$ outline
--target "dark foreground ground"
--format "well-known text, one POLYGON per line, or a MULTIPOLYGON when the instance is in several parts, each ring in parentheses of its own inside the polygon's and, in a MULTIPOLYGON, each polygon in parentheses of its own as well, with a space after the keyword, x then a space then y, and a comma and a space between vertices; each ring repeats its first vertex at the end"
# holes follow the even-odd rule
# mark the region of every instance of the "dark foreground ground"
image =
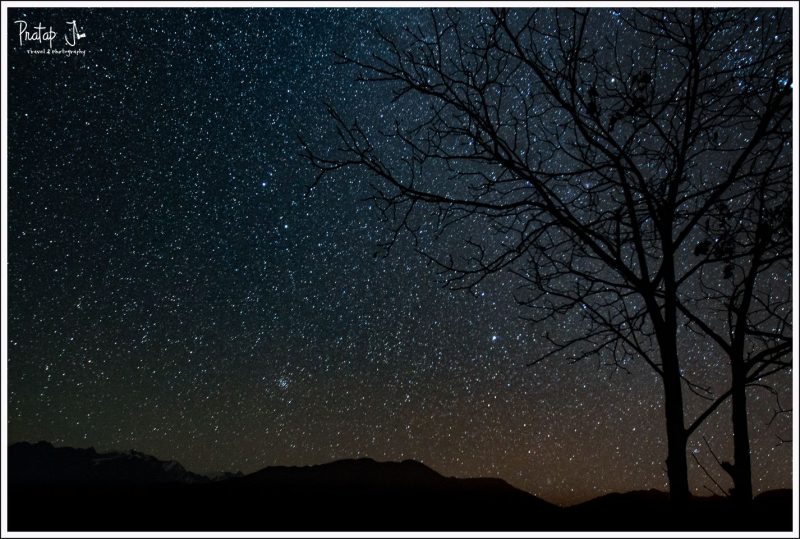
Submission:
POLYGON ((212 480, 186 471, 178 463, 161 461, 138 453, 99 454, 90 449, 55 448, 48 444, 16 444, 9 448, 9 531, 101 531, 124 530, 136 531, 389 530, 502 530, 506 531, 653 530, 788 531, 792 526, 792 491, 770 491, 757 497, 749 511, 735 510, 726 498, 712 497, 694 498, 684 516, 672 514, 666 493, 651 491, 607 495, 570 508, 558 507, 496 479, 462 479, 445 477, 415 461, 379 463, 369 459, 347 460, 311 467, 270 467, 249 475, 212 480))

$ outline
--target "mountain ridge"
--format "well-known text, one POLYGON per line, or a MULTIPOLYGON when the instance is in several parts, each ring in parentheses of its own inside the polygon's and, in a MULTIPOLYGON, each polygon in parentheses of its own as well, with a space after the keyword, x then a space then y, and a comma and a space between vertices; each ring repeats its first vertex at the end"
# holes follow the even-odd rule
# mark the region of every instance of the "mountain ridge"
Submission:
POLYGON ((365 457, 304 466, 268 466, 249 474, 220 476, 217 480, 187 471, 178 461, 163 461, 138 451, 99 453, 93 448, 83 449, 56 447, 46 442, 20 442, 9 447, 9 529, 18 530, 258 531, 371 530, 498 530, 503 531, 556 530, 791 530, 792 491, 771 491, 757 496, 750 514, 736 513, 727 499, 717 497, 693 498, 689 511, 678 520, 670 507, 668 494, 657 490, 611 493, 568 507, 560 507, 513 486, 499 478, 448 478, 415 459, 383 462, 365 457))

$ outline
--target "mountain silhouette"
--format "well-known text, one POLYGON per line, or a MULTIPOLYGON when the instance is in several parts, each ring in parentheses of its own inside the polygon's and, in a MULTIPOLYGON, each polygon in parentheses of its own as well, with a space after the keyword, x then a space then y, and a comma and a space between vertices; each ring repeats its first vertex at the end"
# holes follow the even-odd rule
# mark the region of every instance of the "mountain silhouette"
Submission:
POLYGON ((497 530, 502 531, 555 530, 791 530, 792 491, 771 491, 757 497, 749 514, 734 513, 727 498, 711 497, 693 499, 689 514, 678 520, 671 512, 668 495, 657 490, 606 495, 569 508, 558 507, 496 478, 447 478, 418 461, 380 462, 367 458, 342 460, 313 466, 271 466, 247 475, 215 474, 217 481, 188 471, 175 461, 164 461, 138 452, 100 453, 93 449, 57 448, 45 442, 22 443, 9 446, 9 529, 17 531, 79 530, 84 531, 202 531, 428 530, 497 530))
POLYGON ((692 497, 685 513, 678 520, 670 507, 668 493, 654 489, 650 490, 607 494, 565 509, 573 529, 577 531, 593 530, 600 522, 603 528, 623 531, 678 530, 708 531, 719 530, 729 531, 740 530, 790 530, 792 526, 792 491, 787 489, 769 491, 756 496, 749 511, 735 507, 731 498, 716 496, 692 497))
POLYGON ((14 463, 14 467, 9 467, 9 482, 17 484, 57 484, 126 485, 170 483, 191 483, 208 482, 209 478, 188 471, 177 461, 162 461, 152 456, 134 451, 123 453, 98 453, 94 448, 82 449, 67 447, 56 447, 44 441, 33 444, 22 442, 10 446, 8 450, 9 461, 14 463))

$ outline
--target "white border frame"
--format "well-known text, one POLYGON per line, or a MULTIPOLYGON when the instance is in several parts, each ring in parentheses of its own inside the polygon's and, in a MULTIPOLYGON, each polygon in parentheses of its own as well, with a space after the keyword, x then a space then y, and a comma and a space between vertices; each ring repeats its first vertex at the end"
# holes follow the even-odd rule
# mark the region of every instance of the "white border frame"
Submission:
POLYGON ((792 284, 793 306, 793 339, 796 344, 799 332, 798 272, 798 220, 800 180, 800 149, 798 145, 798 108, 799 20, 800 6, 795 1, 732 2, 686 1, 643 1, 639 2, 587 1, 429 1, 336 1, 186 1, 143 2, 79 1, 11 1, 2 3, 0 38, 2 50, 2 72, 0 76, 0 108, 2 112, 0 137, 0 250, 0 397, 1 445, 0 478, 0 536, 12 538, 57 537, 61 538, 138 537, 200 537, 204 538, 221 537, 245 538, 258 537, 471 537, 598 537, 714 537, 760 537, 789 538, 798 536, 798 412, 798 346, 793 351, 793 477, 793 530, 789 532, 480 532, 8 532, 7 466, 8 414, 7 410, 8 388, 7 366, 8 358, 8 295, 7 278, 8 256, 8 195, 7 191, 8 113, 7 88, 8 66, 8 8, 194 8, 199 7, 222 8, 308 8, 313 7, 336 8, 359 8, 502 7, 589 7, 594 8, 627 7, 775 7, 792 9, 793 41, 793 109, 792 113, 793 145, 793 267, 792 284))

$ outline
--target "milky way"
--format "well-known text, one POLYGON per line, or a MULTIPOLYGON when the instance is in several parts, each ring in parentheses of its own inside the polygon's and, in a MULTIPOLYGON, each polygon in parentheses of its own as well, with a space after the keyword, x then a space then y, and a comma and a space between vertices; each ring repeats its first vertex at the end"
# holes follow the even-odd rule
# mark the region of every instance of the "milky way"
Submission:
MULTIPOLYGON (((567 503, 614 491, 667 487, 661 382, 646 365, 632 364, 629 373, 610 371, 591 361, 574 364, 557 360, 527 368, 549 330, 569 331, 570 319, 531 325, 511 295, 518 284, 511 275, 498 275, 470 293, 450 291, 410 241, 401 240, 385 258, 378 246, 388 232, 368 200, 371 191, 364 176, 312 186, 314 171, 300 155, 299 135, 322 144, 334 141, 324 102, 377 124, 395 112, 389 87, 356 82, 353 68, 335 64, 334 51, 363 56, 380 46, 372 27, 392 29, 425 20, 420 10, 293 10, 247 9, 8 10, 9 237, 9 441, 45 439, 59 445, 140 451, 179 461, 193 471, 254 470, 271 464, 300 465, 361 456, 384 460, 416 459, 449 476, 496 476, 554 502, 567 503), (78 42, 85 55, 38 55, 25 52, 40 45, 19 42, 15 19, 67 31, 66 21, 76 20, 85 37, 78 42)), ((769 425, 776 403, 769 393, 755 391, 750 402, 755 490, 791 486, 791 444, 780 444, 777 436, 790 437, 790 416, 782 415, 769 425)), ((723 405, 689 442, 689 448, 712 468, 703 435, 723 457, 731 455, 729 409, 723 405)), ((703 375, 726 379, 726 360, 709 348, 700 349, 703 375)), ((692 462, 691 486, 699 494, 709 482, 692 462)), ((773 380, 787 404, 791 398, 789 373, 773 380)))

